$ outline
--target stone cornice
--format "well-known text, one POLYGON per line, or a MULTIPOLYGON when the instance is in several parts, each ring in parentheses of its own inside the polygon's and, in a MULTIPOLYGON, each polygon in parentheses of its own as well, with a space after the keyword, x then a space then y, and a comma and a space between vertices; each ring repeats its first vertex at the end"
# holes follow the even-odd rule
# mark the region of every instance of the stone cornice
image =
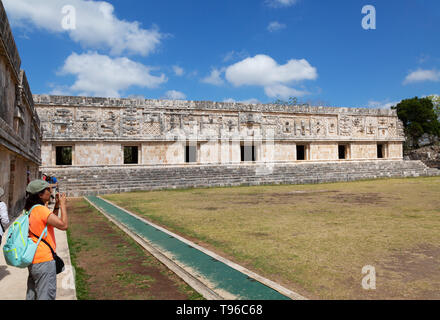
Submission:
POLYGON ((14 74, 17 80, 19 77, 20 71, 21 61, 16 45, 9 23, 6 12, 1 1, 0 2, 0 38, 1 46, 0 55, 3 51, 14 71, 14 74))
POLYGON ((0 144, 15 153, 31 161, 40 165, 41 163, 41 156, 39 153, 38 155, 34 153, 24 140, 17 136, 17 135, 13 130, 4 120, 0 118, 0 144))
POLYGON ((27 108, 32 117, 32 123, 34 123, 37 131, 37 134, 41 137, 42 133, 41 132, 41 126, 39 117, 35 107, 33 97, 27 78, 26 74, 24 70, 20 70, 20 96, 21 100, 24 100, 27 108))
POLYGON ((297 114, 336 115, 353 115, 388 116, 393 117, 397 116, 396 111, 388 109, 354 108, 340 107, 308 106, 302 105, 296 106, 292 106, 268 104, 251 104, 222 102, 202 101, 163 100, 143 99, 113 98, 80 97, 68 96, 34 95, 34 101, 37 106, 42 107, 46 106, 69 107, 94 107, 135 108, 152 109, 164 111, 172 109, 181 111, 186 110, 190 111, 195 110, 224 111, 279 113, 297 114))

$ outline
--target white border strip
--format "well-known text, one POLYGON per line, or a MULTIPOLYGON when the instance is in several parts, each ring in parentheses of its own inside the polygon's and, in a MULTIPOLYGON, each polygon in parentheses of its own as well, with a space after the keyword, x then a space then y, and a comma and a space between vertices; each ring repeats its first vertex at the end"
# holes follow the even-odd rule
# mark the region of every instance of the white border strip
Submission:
POLYGON ((160 230, 169 235, 174 237, 183 242, 195 248, 217 260, 221 261, 230 267, 238 271, 243 273, 252 278, 271 288, 280 293, 294 300, 308 300, 307 298, 282 286, 275 282, 259 275, 229 260, 190 241, 178 235, 139 216, 134 214, 127 210, 107 200, 97 196, 100 199, 114 206, 149 225, 160 230))

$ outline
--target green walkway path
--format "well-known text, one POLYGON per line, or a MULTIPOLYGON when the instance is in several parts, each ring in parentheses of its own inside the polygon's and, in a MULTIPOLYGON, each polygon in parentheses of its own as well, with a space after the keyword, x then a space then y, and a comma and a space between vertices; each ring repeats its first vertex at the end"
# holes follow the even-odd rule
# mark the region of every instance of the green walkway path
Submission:
POLYGON ((100 198, 90 195, 87 199, 131 231, 147 239, 156 246, 172 254, 177 261, 195 270, 206 278, 214 286, 210 289, 217 290, 224 290, 241 299, 246 300, 289 300, 291 299, 269 287, 253 279, 220 261, 177 239, 164 232, 116 207, 100 198))

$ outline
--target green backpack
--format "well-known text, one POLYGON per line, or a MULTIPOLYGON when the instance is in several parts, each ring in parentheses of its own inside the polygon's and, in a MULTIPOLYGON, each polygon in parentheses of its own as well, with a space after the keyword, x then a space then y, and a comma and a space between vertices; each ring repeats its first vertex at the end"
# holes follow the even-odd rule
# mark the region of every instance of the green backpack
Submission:
POLYGON ((20 268, 26 268, 31 264, 38 246, 44 234, 47 236, 47 224, 36 244, 29 236, 29 218, 31 213, 34 208, 41 205, 34 205, 28 213, 24 209, 22 214, 9 228, 5 244, 3 248, 4 257, 8 265, 20 268))

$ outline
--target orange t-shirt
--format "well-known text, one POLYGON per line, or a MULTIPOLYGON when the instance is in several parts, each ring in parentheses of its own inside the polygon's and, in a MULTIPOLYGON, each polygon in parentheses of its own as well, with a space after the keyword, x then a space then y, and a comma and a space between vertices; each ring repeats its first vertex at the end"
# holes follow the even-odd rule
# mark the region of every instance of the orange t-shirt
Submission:
MULTIPOLYGON (((47 222, 49 215, 53 213, 45 206, 39 206, 34 208, 31 212, 29 220, 29 236, 36 244, 38 240, 38 237, 42 234, 47 222), (31 230, 37 237, 31 234, 31 230)), ((41 240, 38 246, 34 257, 33 264, 36 264, 53 260, 53 256, 49 246, 42 241, 41 240)), ((49 243, 54 251, 56 251, 56 244, 53 226, 47 225, 47 236, 42 238, 49 243)))

